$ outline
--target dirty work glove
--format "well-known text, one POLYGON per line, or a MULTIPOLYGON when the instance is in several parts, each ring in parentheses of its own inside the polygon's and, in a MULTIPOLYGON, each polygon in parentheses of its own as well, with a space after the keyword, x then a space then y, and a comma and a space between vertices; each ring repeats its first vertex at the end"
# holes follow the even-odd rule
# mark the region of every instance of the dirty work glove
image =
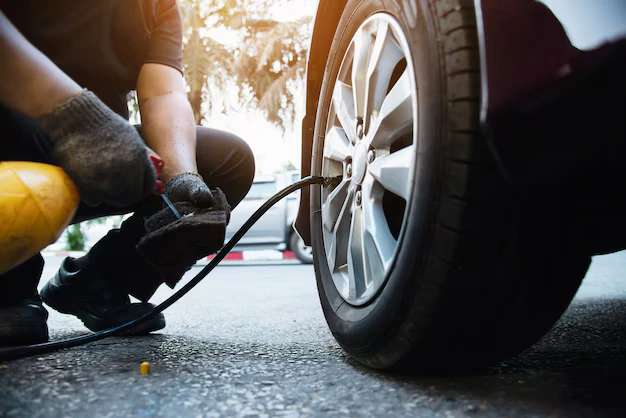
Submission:
POLYGON ((156 183, 155 169, 148 156, 148 151, 136 129, 125 120, 110 109, 93 93, 86 91, 69 99, 55 108, 52 112, 43 116, 39 121, 43 130, 54 144, 53 156, 58 164, 65 170, 76 184, 82 199, 88 205, 95 206, 103 203, 119 207, 131 206, 154 191, 156 183))
POLYGON ((194 173, 183 173, 172 178, 165 186, 165 193, 172 202, 189 202, 202 207, 208 207, 212 206, 214 202, 214 198, 209 188, 205 183, 201 175, 194 173))
POLYGON ((159 269, 167 284, 173 288, 185 272, 189 270, 197 260, 218 251, 224 244, 225 230, 230 218, 230 207, 223 192, 218 188, 212 192, 204 182, 202 176, 196 173, 183 173, 172 178, 165 186, 165 192, 183 218, 178 220, 170 208, 166 207, 145 219, 145 227, 147 234, 141 239, 136 248, 146 261, 159 269))
POLYGON ((173 288, 185 272, 191 268, 197 260, 216 252, 224 245, 225 231, 230 219, 230 207, 225 195, 220 189, 216 187, 213 191, 213 204, 209 207, 203 206, 187 201, 180 201, 173 203, 182 218, 178 220, 170 208, 166 207, 145 219, 144 223, 147 234, 143 236, 136 247, 137 251, 149 263, 158 268, 166 283, 173 288))

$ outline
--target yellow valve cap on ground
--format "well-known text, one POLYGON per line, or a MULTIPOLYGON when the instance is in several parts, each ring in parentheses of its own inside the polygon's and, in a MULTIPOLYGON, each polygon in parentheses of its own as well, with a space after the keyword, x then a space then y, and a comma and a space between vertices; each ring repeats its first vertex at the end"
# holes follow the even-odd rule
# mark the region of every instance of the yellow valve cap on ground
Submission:
POLYGON ((56 241, 65 228, 69 225, 77 209, 80 199, 75 185, 61 168, 46 164, 27 162, 8 161, 10 162, 0 162, 0 275, 33 256, 48 245, 56 241))

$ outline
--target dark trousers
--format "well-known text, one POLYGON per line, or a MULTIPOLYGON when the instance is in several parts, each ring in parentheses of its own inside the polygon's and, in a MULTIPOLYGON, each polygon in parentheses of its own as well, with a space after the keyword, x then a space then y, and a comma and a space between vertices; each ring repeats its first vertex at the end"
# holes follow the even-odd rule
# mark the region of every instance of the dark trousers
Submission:
MULTIPOLYGON (((117 286, 142 300, 147 300, 164 280, 155 269, 144 262, 135 250, 135 246, 144 233, 143 218, 161 207, 159 198, 148 198, 137 206, 126 208, 118 208, 106 206, 89 207, 81 203, 72 224, 104 216, 135 212, 132 216, 124 222, 119 230, 113 230, 93 247, 87 258, 99 272, 108 271, 110 280, 117 286)), ((225 194, 232 209, 246 196, 252 183, 255 170, 254 157, 248 145, 239 137, 226 132, 204 127, 197 127, 197 164, 199 172, 211 188, 219 187, 225 194)), ((5 108, 0 108, 0 161, 28 161, 55 164, 52 155, 52 144, 34 121, 5 108)), ((35 294, 44 264, 42 256, 38 254, 0 277, 0 305, 11 304, 35 294)))

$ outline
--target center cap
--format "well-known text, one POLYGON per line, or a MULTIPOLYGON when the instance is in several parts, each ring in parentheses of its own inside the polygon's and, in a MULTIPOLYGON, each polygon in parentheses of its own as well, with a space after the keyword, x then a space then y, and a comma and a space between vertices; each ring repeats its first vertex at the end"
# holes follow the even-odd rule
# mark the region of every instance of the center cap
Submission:
POLYGON ((366 170, 367 162, 367 149, 363 144, 359 143, 355 148, 353 156, 353 160, 352 164, 353 170, 353 179, 357 184, 361 184, 364 178, 366 170))

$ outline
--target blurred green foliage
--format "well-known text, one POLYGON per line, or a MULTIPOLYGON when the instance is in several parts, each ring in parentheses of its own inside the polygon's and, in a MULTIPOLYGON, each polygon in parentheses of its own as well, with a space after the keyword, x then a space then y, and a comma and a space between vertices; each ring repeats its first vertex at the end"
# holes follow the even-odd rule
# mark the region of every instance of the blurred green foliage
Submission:
POLYGON ((68 227, 67 232, 67 249, 71 251, 83 251, 85 248, 85 238, 80 224, 75 224, 68 227))

